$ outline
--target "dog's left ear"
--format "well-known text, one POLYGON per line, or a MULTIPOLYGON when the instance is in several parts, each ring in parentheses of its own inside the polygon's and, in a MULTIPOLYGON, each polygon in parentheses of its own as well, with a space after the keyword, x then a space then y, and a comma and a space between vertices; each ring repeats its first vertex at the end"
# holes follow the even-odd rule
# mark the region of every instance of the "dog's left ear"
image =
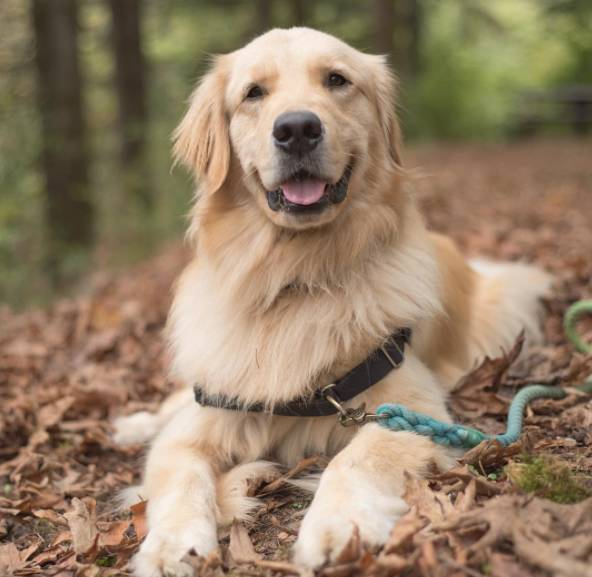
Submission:
POLYGON ((396 165, 402 166, 401 152, 402 142, 402 138, 401 131, 396 112, 395 105, 397 94, 397 83, 396 78, 389 65, 386 56, 371 56, 374 81, 376 89, 375 100, 379 119, 384 136, 389 155, 396 165))
POLYGON ((224 99, 227 77, 227 63, 224 57, 216 57, 210 70, 202 79, 190 98, 189 108, 173 135, 175 161, 181 162, 194 171, 197 177, 205 180, 206 190, 211 193, 216 191, 223 185, 229 171, 231 151, 228 122, 224 107, 224 99))

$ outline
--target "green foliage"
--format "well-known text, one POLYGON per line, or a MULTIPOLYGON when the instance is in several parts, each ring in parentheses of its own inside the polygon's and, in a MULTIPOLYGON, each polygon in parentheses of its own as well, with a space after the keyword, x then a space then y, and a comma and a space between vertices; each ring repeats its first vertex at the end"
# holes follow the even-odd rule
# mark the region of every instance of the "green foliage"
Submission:
POLYGON ((448 0, 441 2, 431 2, 427 11, 422 50, 422 67, 414 83, 403 88, 403 116, 409 134, 424 139, 488 139, 503 137, 514 122, 521 93, 529 89, 543 90, 558 84, 592 82, 592 73, 577 65, 582 60, 592 67, 588 51, 592 50, 592 34, 573 34, 578 27, 574 20, 571 25, 550 16, 541 4, 530 0, 500 0, 490 3, 483 1, 448 0), (581 42, 578 49, 574 46, 576 36, 581 42))
POLYGON ((587 0, 545 0, 543 4, 544 8, 544 29, 552 37, 559 38, 564 49, 564 56, 563 65, 554 70, 553 77, 554 83, 559 85, 564 83, 583 84, 592 82, 592 3, 587 0))
POLYGON ((524 456, 521 463, 513 463, 508 470, 509 477, 520 489, 528 493, 534 493, 539 496, 558 503, 575 503, 592 496, 592 488, 586 484, 582 478, 572 471, 567 464, 549 456, 524 456))

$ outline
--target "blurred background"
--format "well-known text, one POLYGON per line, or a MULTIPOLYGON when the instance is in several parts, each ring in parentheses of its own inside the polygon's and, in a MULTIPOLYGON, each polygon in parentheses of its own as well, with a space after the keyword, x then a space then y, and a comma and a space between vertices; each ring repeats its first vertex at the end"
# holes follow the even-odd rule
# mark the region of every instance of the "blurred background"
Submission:
POLYGON ((0 5, 0 302, 15 309, 50 303, 56 296, 83 289, 90 270, 113 270, 155 254, 168 240, 181 238, 192 189, 191 178, 180 169, 171 172, 170 135, 183 110, 193 84, 205 68, 208 53, 229 52, 270 27, 304 24, 333 33, 362 50, 388 54, 402 81, 400 112, 406 138, 413 148, 429 142, 525 140, 586 139, 592 131, 592 1, 584 0, 269 0, 1 0, 0 5))

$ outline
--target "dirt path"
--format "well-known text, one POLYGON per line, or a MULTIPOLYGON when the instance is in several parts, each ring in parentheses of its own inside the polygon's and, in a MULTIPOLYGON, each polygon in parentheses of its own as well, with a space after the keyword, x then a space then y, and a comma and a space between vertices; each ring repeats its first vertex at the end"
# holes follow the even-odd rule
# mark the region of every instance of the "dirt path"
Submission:
MULTIPOLYGON (((109 420, 124 411, 151 410, 175 386, 165 378, 166 356, 160 335, 170 300, 170 288, 187 255, 175 247, 122 277, 97 281, 95 291, 84 297, 59 303, 47 312, 32 312, 16 316, 0 309, 0 575, 120 575, 145 530, 143 510, 113 512, 112 494, 138 479, 143 448, 120 449, 111 442, 109 420)), ((560 402, 539 401, 529 412, 523 445, 503 451, 490 447, 471 454, 450 474, 408 484, 407 499, 413 506, 382 551, 366 551, 354 538, 338 564, 322 571, 328 577, 346 577, 350 575, 469 576, 520 577, 530 575, 592 576, 592 500, 588 497, 592 489, 592 402, 575 394, 560 402)), ((468 254, 538 262, 556 275, 555 292, 546 304, 549 314, 546 324, 547 346, 531 351, 525 359, 506 370, 499 360, 466 378, 462 391, 476 402, 452 404, 458 418, 494 433, 503 429, 503 413, 513 390, 535 379, 571 384, 592 372, 592 359, 575 355, 561 333, 561 315, 571 301, 592 295, 592 142, 565 142, 496 146, 456 146, 415 149, 408 156, 407 165, 414 168, 417 191, 431 226, 452 235, 468 254)), ((228 573, 249 575, 292 574, 300 571, 289 563, 289 549, 309 497, 279 482, 252 488, 267 495, 250 525, 237 525, 224 537, 222 554, 201 565, 200 575, 228 573)), ((592 337, 592 324, 582 328, 592 337)), ((311 469, 319 463, 303 463, 311 469)))

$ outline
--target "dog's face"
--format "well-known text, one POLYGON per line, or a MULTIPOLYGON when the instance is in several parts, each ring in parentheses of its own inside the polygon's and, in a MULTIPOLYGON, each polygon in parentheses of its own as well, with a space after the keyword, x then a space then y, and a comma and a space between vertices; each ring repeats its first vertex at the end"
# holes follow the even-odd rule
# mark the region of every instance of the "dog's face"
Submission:
POLYGON ((361 53, 331 36, 307 28, 294 28, 289 30, 274 30, 256 39, 241 50, 218 58, 194 94, 190 108, 176 134, 176 154, 196 170, 198 176, 206 180, 206 193, 213 193, 222 188, 233 166, 240 167, 242 181, 263 212, 275 225, 295 229, 317 227, 332 221, 349 204, 356 201, 370 202, 374 170, 383 174, 388 165, 396 168, 400 162, 398 144, 399 132, 394 113, 394 82, 382 58, 361 53))

